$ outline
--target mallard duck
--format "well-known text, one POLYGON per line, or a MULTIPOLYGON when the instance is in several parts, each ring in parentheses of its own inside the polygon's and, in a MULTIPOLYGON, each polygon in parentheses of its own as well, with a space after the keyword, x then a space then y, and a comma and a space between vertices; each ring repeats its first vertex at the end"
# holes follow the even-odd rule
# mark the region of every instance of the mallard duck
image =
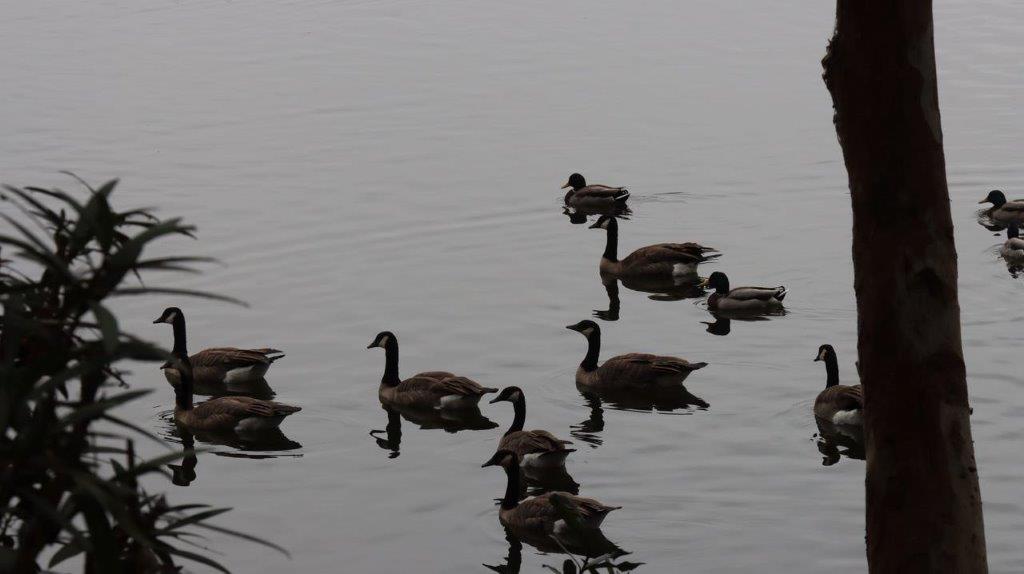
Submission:
POLYGON ((774 287, 738 287, 730 290, 729 278, 723 273, 716 271, 700 284, 704 287, 714 288, 715 292, 708 297, 708 305, 710 309, 727 312, 765 312, 780 309, 787 292, 786 288, 782 286, 774 287))
POLYGON ((601 185, 588 185, 582 175, 578 173, 573 173, 562 187, 562 189, 570 188, 563 199, 566 205, 577 207, 592 207, 609 206, 619 203, 624 203, 629 197, 629 191, 623 187, 612 187, 601 185))
POLYGON ((1007 238, 1000 250, 1003 259, 1012 263, 1019 263, 1024 262, 1024 239, 1019 238, 1019 227, 1015 224, 1010 224, 1007 228, 1007 238))
POLYGON ((675 279, 687 277, 696 278, 696 270, 699 263, 718 257, 715 249, 691 242, 685 243, 666 243, 651 245, 637 249, 620 261, 617 256, 618 232, 617 219, 613 216, 602 216, 589 228, 606 230, 606 247, 601 259, 599 268, 602 273, 625 278, 671 278, 675 279))
POLYGON ((484 387, 468 378, 455 375, 449 372, 422 372, 402 381, 398 374, 398 364, 399 354, 397 338, 392 332, 385 331, 378 334, 367 348, 381 348, 385 350, 386 365, 379 389, 379 396, 382 403, 402 407, 434 409, 467 409, 476 407, 482 396, 488 393, 498 392, 496 388, 484 387))
POLYGON ((820 346, 815 362, 821 361, 825 362, 827 376, 826 387, 816 398, 814 406, 814 413, 817 418, 836 425, 862 425, 864 400, 861 385, 848 386, 839 384, 839 380, 837 356, 832 346, 826 344, 820 346))
POLYGON ((168 307, 154 323, 171 323, 174 334, 174 346, 172 350, 171 367, 177 371, 179 382, 174 386, 176 401, 173 417, 177 423, 193 431, 230 432, 249 432, 277 428, 285 417, 301 410, 300 407, 248 397, 236 396, 222 397, 206 401, 197 405, 193 405, 193 369, 187 352, 185 319, 182 310, 176 307, 168 307))
POLYGON ((547 468, 564 466, 567 455, 575 450, 565 446, 572 441, 559 439, 546 430, 523 430, 525 419, 525 395, 519 387, 511 386, 502 389, 498 396, 490 401, 491 404, 503 401, 512 402, 514 409, 514 420, 499 442, 498 449, 515 453, 521 465, 529 467, 547 468))
POLYGON ((562 516, 569 515, 574 517, 579 528, 586 529, 597 529, 609 513, 622 507, 609 506, 591 498, 587 498, 560 491, 550 492, 519 501, 521 473, 516 453, 506 450, 499 450, 481 467, 500 466, 505 470, 507 478, 506 492, 499 509, 499 522, 509 528, 545 532, 549 534, 563 534, 569 530, 562 516))
POLYGON ((655 390, 680 385, 694 371, 707 366, 704 362, 693 363, 677 357, 635 353, 621 355, 610 358, 599 366, 598 361, 601 343, 601 332, 598 324, 590 320, 585 320, 565 328, 582 333, 588 339, 588 352, 576 372, 576 383, 584 388, 608 389, 633 388, 639 390, 655 390))
POLYGON ((991 203, 993 206, 985 211, 985 214, 989 216, 992 220, 1003 223, 1013 222, 1019 225, 1024 224, 1024 200, 1018 200, 1008 201, 1002 191, 998 190, 993 190, 988 193, 985 199, 981 200, 979 204, 991 203))

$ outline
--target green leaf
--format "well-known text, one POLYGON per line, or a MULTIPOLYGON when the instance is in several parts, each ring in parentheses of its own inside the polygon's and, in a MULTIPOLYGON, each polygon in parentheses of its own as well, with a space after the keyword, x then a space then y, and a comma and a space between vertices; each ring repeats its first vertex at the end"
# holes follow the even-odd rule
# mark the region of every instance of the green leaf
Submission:
POLYGON ((94 302, 89 305, 99 325, 103 338, 104 349, 109 353, 113 353, 117 347, 119 342, 119 328, 115 317, 110 311, 100 304, 94 302))
POLYGON ((83 552, 83 548, 73 542, 69 542, 61 547, 52 557, 48 565, 49 568, 53 568, 62 562, 83 552))
POLYGON ((108 410, 150 393, 150 389, 143 389, 141 390, 128 391, 113 396, 102 399, 86 405, 77 407, 70 413, 61 418, 59 421, 61 425, 69 425, 77 423, 84 420, 89 420, 97 418, 101 416, 108 410))
POLYGON ((160 288, 142 287, 140 288, 123 288, 117 289, 112 292, 113 296, 124 295, 139 295, 154 294, 177 295, 209 299, 232 303, 244 307, 248 307, 248 304, 238 299, 231 297, 214 294, 208 292, 192 290, 171 288, 160 288))

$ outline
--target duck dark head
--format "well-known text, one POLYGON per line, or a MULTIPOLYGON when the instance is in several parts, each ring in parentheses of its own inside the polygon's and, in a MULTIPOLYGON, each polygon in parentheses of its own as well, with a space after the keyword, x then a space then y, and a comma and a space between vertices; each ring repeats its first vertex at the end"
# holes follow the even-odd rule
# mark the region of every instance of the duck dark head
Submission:
POLYGON ((573 173, 569 178, 567 182, 562 186, 562 189, 572 188, 574 190, 578 190, 582 188, 586 187, 586 182, 584 178, 581 174, 577 173, 573 173))
POLYGON ((985 199, 979 202, 979 204, 992 203, 995 207, 999 207, 1003 205, 1007 202, 1005 195, 1001 190, 993 190, 988 193, 985 199))
POLYGON ((1010 239, 1019 238, 1019 230, 1018 226, 1014 223, 1010 223, 1007 227, 1007 238, 1010 239))
POLYGON ((730 285, 728 277, 723 272, 715 271, 708 278, 701 283, 702 288, 703 287, 715 289, 716 292, 722 294, 728 293, 730 285))
POLYGON ((376 348, 387 348, 387 346, 397 343, 397 338, 391 331, 383 331, 379 333, 367 347, 367 349, 376 348))
POLYGON ((596 222, 588 227, 591 229, 609 229, 609 228, 617 225, 615 216, 603 215, 598 218, 596 222))
POLYGON ((595 334, 600 334, 600 328, 598 324, 591 320, 583 320, 576 324, 567 326, 566 328, 580 333, 589 338, 595 334))
POLYGON ((180 308, 174 307, 167 307, 158 318, 153 321, 154 324, 164 323, 173 324, 183 318, 183 314, 180 308))
POLYGON ((516 386, 510 386, 501 390, 497 396, 489 402, 492 404, 503 401, 514 402, 521 400, 524 396, 522 390, 516 386))
POLYGON ((481 467, 500 466, 507 468, 518 464, 516 456, 513 452, 506 450, 498 450, 489 460, 481 465, 481 467))

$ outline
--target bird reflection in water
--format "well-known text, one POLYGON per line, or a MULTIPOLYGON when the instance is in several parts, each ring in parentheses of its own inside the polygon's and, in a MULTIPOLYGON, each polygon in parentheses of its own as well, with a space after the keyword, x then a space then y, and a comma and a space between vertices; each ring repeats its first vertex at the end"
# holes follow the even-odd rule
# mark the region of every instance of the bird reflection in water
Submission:
POLYGON ((706 332, 716 336, 728 336, 731 332, 732 324, 733 320, 745 323, 763 322, 768 321, 773 317, 779 317, 787 314, 786 309, 781 309, 768 313, 762 313, 758 314, 715 311, 710 313, 715 321, 701 321, 701 324, 706 325, 706 332))
POLYGON ((400 456, 400 447, 402 439, 402 418, 422 429, 439 429, 452 433, 469 430, 486 430, 495 428, 499 425, 484 416, 478 408, 451 410, 442 410, 414 409, 381 404, 382 408, 387 414, 387 424, 385 429, 372 429, 369 434, 381 449, 388 451, 388 458, 394 459, 400 456))
POLYGON ((641 391, 634 388, 615 390, 602 390, 584 389, 576 385, 586 405, 590 409, 588 417, 579 423, 571 426, 570 435, 596 448, 604 442, 599 433, 605 430, 604 406, 615 410, 634 411, 649 411, 665 413, 682 410, 706 410, 711 405, 702 399, 694 395, 684 386, 674 386, 657 390, 641 391))
POLYGON ((188 487, 196 478, 196 468, 198 461, 194 448, 194 437, 187 429, 181 428, 181 437, 183 458, 180 465, 167 465, 172 473, 172 483, 177 486, 188 487))
POLYGON ((590 216, 612 215, 622 219, 628 219, 632 212, 629 207, 623 204, 617 204, 612 206, 600 207, 575 207, 563 206, 563 214, 567 216, 570 222, 575 225, 579 225, 587 223, 590 216))
POLYGON ((866 460, 863 432, 861 427, 845 425, 836 425, 815 417, 818 429, 815 439, 816 445, 823 458, 822 462, 823 466, 831 466, 837 463, 844 456, 851 459, 866 460))
MULTIPOLYGON (((506 540, 508 544, 508 551, 504 563, 496 565, 482 564, 488 570, 502 574, 517 574, 521 572, 523 543, 524 543, 545 554, 558 554, 589 559, 604 557, 615 559, 629 554, 609 539, 598 529, 568 532, 557 536, 527 530, 505 527, 506 540)), ((615 571, 624 571, 635 568, 638 564, 631 564, 615 571)))
MULTIPOLYGON (((214 432, 189 430, 177 424, 171 418, 167 434, 168 438, 181 443, 186 448, 194 448, 195 441, 201 444, 228 447, 232 450, 214 450, 213 454, 227 457, 261 459, 285 456, 301 457, 301 453, 292 453, 286 452, 300 449, 303 445, 290 439, 278 428, 243 433, 218 431, 214 432)), ((194 479, 196 462, 192 462, 190 483, 194 479)), ((187 468, 183 468, 183 473, 189 472, 187 468)), ((183 467, 188 462, 187 458, 183 462, 183 467)), ((183 478, 189 475, 183 474, 183 478)))
POLYGON ((605 288, 608 299, 608 306, 607 310, 594 309, 593 316, 606 321, 617 321, 620 317, 621 305, 619 283, 628 289, 637 292, 649 294, 649 299, 657 301, 675 301, 704 297, 704 292, 695 281, 676 282, 672 280, 654 280, 620 279, 611 275, 603 274, 600 279, 605 288))

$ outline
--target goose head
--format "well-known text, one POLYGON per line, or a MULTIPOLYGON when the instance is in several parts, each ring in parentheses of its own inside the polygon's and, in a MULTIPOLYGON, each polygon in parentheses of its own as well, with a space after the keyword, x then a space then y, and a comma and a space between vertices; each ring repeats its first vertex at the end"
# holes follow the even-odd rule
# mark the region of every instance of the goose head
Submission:
POLYGON ((490 459, 481 465, 481 467, 498 466, 505 468, 509 468, 514 465, 518 465, 518 461, 516 456, 513 452, 506 450, 498 450, 490 459))
POLYGON ((511 402, 515 402, 522 399, 524 395, 521 389, 516 386, 510 386, 501 390, 497 396, 488 403, 492 404, 504 401, 511 402))
POLYGON ((167 307, 158 318, 153 321, 154 324, 164 323, 171 324, 183 317, 183 314, 180 308, 174 307, 167 307))
POLYGON ((579 332, 589 339, 596 334, 600 334, 600 328, 598 324, 591 320, 583 320, 576 324, 572 325, 566 326, 567 329, 579 332))
POLYGON ((601 215, 595 223, 588 227, 591 229, 604 229, 606 230, 615 225, 616 218, 614 216, 606 215, 601 215))
POLYGON ((367 349, 376 348, 385 348, 389 345, 398 342, 396 337, 391 331, 383 331, 379 333, 367 347, 367 349))
POLYGON ((815 362, 824 361, 831 357, 835 357, 836 355, 834 348, 828 344, 824 344, 819 347, 818 352, 814 360, 815 362))

